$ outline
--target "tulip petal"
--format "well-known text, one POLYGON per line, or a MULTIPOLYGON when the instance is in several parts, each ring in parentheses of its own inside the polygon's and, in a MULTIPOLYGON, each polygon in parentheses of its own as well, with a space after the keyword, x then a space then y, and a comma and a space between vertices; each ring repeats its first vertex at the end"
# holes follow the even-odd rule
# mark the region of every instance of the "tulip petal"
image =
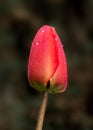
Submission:
POLYGON ((67 68, 66 59, 64 51, 63 46, 55 30, 53 28, 54 32, 55 40, 58 50, 58 54, 59 64, 56 71, 55 72, 52 78, 51 77, 51 81, 50 81, 53 86, 57 87, 58 86, 60 90, 59 89, 58 93, 61 92, 65 91, 67 84, 67 77, 68 79, 67 72, 67 68))
POLYGON ((32 43, 32 47, 31 47, 29 59, 28 64, 28 77, 29 81, 33 86, 32 82, 39 83, 43 83, 45 86, 47 83, 53 75, 56 70, 59 63, 58 56, 58 52, 56 51, 58 51, 57 47, 55 43, 54 34, 53 36, 53 31, 52 27, 46 25, 41 28, 40 28, 35 37, 32 43))

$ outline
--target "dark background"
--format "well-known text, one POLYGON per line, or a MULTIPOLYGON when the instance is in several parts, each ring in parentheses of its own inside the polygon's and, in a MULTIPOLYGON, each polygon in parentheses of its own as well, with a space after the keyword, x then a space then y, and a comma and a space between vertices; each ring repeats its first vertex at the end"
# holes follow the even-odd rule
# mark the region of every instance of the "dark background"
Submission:
POLYGON ((42 26, 46 24, 50 25, 55 27, 64 45, 64 49, 66 54, 68 67, 69 78, 68 85, 66 92, 64 93, 53 95, 49 95, 49 97, 44 125, 43 130, 93 130, 93 0, 1 0, 0 3, 0 130, 35 130, 36 123, 37 117, 42 95, 41 93, 36 91, 30 87, 27 78, 27 67, 29 54, 31 43, 38 29, 42 26))

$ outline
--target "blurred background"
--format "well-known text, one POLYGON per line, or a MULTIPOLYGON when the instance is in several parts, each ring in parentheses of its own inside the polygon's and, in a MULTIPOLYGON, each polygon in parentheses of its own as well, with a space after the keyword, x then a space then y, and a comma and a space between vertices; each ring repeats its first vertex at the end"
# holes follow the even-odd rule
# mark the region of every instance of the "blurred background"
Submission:
POLYGON ((41 102, 42 94, 38 92, 31 88, 28 82, 27 77, 27 67, 29 54, 31 43, 38 29, 42 26, 46 24, 54 26, 60 37, 63 43, 67 59, 68 69, 69 76, 68 87, 65 93, 53 95, 49 95, 49 97, 44 125, 43 130, 93 130, 93 0, 0 0, 0 130, 35 130, 36 122, 38 114, 39 107, 41 102))

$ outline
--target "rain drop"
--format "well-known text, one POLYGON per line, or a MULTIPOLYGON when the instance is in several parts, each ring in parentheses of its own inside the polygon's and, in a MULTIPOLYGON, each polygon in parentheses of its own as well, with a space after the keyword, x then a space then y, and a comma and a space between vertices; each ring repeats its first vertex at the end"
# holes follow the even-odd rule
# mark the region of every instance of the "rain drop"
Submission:
POLYGON ((46 31, 42 30, 43 33, 46 31))
POLYGON ((36 42, 36 45, 39 45, 39 42, 36 42))
POLYGON ((51 28, 53 29, 54 32, 55 30, 55 28, 51 28))
POLYGON ((44 35, 42 34, 46 31, 42 30, 41 35, 44 35))
POLYGON ((57 38, 54 39, 57 41, 57 38))

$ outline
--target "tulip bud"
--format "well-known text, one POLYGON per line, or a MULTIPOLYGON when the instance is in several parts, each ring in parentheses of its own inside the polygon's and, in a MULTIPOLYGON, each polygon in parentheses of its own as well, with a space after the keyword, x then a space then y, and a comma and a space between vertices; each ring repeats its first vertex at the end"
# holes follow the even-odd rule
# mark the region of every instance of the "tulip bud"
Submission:
POLYGON ((46 91, 50 93, 59 93, 65 91, 67 84, 67 69, 66 58, 64 53, 63 46, 58 36, 58 35, 53 27, 45 25, 46 26, 41 27, 37 33, 32 43, 32 44, 29 57, 28 64, 28 79, 30 83, 31 86, 36 89, 40 91, 46 91))

